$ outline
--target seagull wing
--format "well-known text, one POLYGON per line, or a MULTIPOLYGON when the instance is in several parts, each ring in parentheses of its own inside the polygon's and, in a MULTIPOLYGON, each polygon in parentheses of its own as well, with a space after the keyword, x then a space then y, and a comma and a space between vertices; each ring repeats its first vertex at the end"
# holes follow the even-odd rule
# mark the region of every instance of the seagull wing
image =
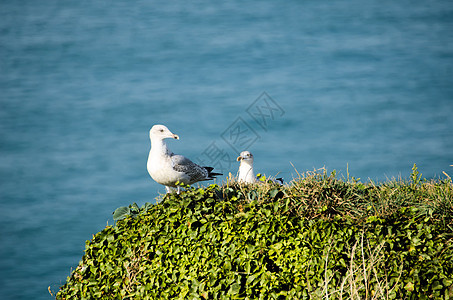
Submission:
POLYGON ((173 169, 178 172, 182 172, 188 176, 191 183, 194 183, 198 181, 208 180, 213 178, 209 178, 209 174, 208 170, 194 163, 189 159, 181 155, 171 155, 171 160, 173 169))

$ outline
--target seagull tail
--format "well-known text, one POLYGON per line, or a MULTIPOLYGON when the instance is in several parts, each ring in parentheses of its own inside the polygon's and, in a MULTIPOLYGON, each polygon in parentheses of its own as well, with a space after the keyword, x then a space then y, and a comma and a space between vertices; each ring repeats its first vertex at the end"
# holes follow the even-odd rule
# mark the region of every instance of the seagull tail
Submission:
POLYGON ((204 166, 206 167, 202 167, 208 171, 208 179, 212 179, 217 178, 214 176, 219 176, 223 175, 222 173, 218 173, 212 172, 214 168, 212 167, 208 167, 204 166))

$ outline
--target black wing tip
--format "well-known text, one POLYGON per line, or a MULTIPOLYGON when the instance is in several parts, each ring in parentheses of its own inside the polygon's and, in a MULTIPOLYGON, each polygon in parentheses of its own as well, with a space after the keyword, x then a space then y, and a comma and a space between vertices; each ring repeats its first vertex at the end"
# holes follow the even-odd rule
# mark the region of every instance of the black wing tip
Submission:
POLYGON ((204 166, 203 168, 207 170, 208 172, 208 178, 213 179, 216 177, 214 176, 220 176, 224 175, 222 173, 218 173, 212 172, 214 168, 212 167, 208 167, 204 166))

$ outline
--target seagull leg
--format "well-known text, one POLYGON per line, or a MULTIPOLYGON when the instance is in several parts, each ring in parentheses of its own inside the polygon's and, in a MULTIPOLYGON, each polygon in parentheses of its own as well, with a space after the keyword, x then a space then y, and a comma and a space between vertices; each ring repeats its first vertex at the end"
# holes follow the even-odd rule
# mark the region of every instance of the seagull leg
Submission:
POLYGON ((169 193, 171 193, 171 191, 170 187, 166 186, 165 185, 167 195, 169 193))
POLYGON ((178 184, 177 189, 177 194, 180 194, 180 187, 178 184))

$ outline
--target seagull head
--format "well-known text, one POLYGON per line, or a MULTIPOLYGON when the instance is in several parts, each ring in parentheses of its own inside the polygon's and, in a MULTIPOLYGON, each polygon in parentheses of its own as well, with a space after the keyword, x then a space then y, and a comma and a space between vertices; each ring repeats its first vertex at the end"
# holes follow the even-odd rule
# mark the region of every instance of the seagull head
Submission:
POLYGON ((252 154, 248 151, 244 151, 239 154, 241 155, 237 157, 237 161, 242 161, 250 163, 253 163, 253 159, 254 159, 252 154))
POLYGON ((155 125, 151 128, 150 133, 150 139, 154 139, 155 138, 163 140, 164 139, 168 138, 179 139, 179 136, 175 134, 172 133, 166 126, 162 125, 155 125))

